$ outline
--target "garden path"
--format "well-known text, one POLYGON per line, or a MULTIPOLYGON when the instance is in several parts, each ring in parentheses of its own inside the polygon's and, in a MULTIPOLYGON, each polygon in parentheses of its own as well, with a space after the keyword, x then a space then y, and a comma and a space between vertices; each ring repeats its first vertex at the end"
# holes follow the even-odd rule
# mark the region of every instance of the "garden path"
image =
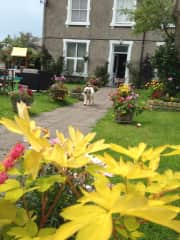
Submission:
MULTIPOLYGON (((49 128, 51 132, 51 137, 55 137, 55 131, 58 130, 67 135, 68 126, 71 125, 76 128, 77 128, 84 133, 90 132, 92 128, 99 119, 102 118, 107 111, 107 109, 111 107, 112 103, 109 98, 109 94, 112 90, 112 88, 106 87, 101 89, 95 93, 95 104, 92 106, 83 106, 83 102, 79 102, 73 105, 57 109, 53 111, 49 112, 44 112, 39 116, 35 118, 38 125, 49 128)), ((2 160, 4 156, 15 143, 22 140, 22 136, 17 135, 9 132, 2 126, 0 126, 0 160, 2 160)))

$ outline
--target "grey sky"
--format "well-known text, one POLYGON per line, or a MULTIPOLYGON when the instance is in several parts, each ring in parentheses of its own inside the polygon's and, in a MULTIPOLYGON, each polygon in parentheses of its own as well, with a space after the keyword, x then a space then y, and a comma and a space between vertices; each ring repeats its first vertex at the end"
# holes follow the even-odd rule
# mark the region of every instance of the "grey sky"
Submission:
POLYGON ((38 36, 41 37, 42 35, 42 28, 43 4, 40 4, 40 0, 0 0, 0 40, 4 39, 8 34, 12 36, 16 35, 16 36, 21 32, 29 32, 33 34, 34 36, 38 36))

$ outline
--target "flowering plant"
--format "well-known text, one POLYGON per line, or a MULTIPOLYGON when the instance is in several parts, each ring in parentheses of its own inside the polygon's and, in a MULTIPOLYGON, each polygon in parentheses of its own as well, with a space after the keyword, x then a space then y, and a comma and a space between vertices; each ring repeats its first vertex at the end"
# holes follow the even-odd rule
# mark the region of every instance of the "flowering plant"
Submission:
POLYGON ((152 88, 154 90, 162 90, 163 92, 164 88, 164 84, 162 82, 155 79, 151 80, 151 81, 146 83, 145 86, 147 88, 152 88))
POLYGON ((151 81, 146 83, 145 86, 146 88, 150 90, 151 94, 150 92, 150 97, 154 99, 155 98, 159 98, 163 96, 164 94, 164 87, 165 89, 164 83, 161 82, 161 81, 154 79, 152 80, 151 81))
POLYGON ((113 102, 113 104, 114 110, 119 112, 123 115, 130 113, 140 113, 143 109, 143 108, 137 100, 137 99, 139 95, 135 93, 131 86, 130 86, 127 84, 123 84, 118 88, 116 92, 111 95, 111 99, 113 102))
POLYGON ((29 86, 23 85, 20 84, 18 89, 17 91, 13 91, 9 93, 11 102, 13 107, 13 109, 16 113, 17 111, 17 102, 23 101, 27 106, 30 106, 33 102, 34 101, 33 94, 32 90, 27 87, 29 86))
POLYGON ((18 114, 13 120, 4 118, 0 119, 0 124, 4 125, 7 129, 26 138, 30 146, 26 150, 23 144, 18 143, 0 164, 0 239, 35 240, 66 240, 72 238, 78 240, 92 240, 128 239, 132 240, 145 239, 140 226, 148 222, 152 222, 169 228, 180 234, 180 225, 179 216, 180 208, 174 204, 180 198, 178 192, 180 185, 180 172, 169 169, 159 171, 161 157, 180 155, 180 145, 166 145, 158 147, 149 147, 144 142, 136 146, 126 148, 113 143, 107 144, 102 140, 94 141, 95 133, 85 135, 73 127, 69 127, 69 136, 64 136, 62 132, 56 131, 56 138, 51 139, 51 134, 49 130, 36 125, 35 121, 30 119, 26 105, 21 102, 18 106, 18 114), (67 189, 69 189, 68 196, 65 201, 65 206, 56 207, 62 199, 67 189), (54 215, 57 211, 62 217, 59 222, 54 221, 54 215), (34 203, 34 194, 38 195, 39 209, 34 203), (103 151, 107 149, 116 152, 116 156, 103 151), (74 202, 69 201, 71 195, 76 197, 74 202), (49 174, 49 167, 54 169, 53 173, 49 174), (117 176, 119 180, 115 182, 112 177, 117 176), (57 194, 53 194, 56 186, 57 194))
POLYGON ((67 79, 62 75, 60 76, 54 75, 54 78, 55 82, 60 81, 58 82, 63 82, 67 79))

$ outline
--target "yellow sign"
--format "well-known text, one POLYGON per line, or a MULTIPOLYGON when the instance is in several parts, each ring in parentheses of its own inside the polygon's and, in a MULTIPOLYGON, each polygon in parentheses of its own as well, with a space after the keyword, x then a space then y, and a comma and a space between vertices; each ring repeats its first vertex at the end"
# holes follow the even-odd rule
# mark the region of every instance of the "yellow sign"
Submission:
POLYGON ((26 57, 27 53, 27 48, 13 47, 11 54, 11 56, 24 57, 26 57))

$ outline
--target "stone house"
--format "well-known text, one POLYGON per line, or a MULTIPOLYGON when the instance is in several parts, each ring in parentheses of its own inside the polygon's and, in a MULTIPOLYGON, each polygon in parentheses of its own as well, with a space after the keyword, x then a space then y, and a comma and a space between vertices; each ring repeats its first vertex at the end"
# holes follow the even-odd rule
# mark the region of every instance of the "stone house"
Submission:
POLYGON ((113 83, 114 79, 121 79, 124 81, 128 82, 130 78, 130 73, 128 63, 131 63, 139 67, 143 59, 147 54, 152 55, 157 46, 161 44, 162 41, 160 32, 149 32, 145 34, 134 35, 132 30, 134 24, 124 12, 123 9, 132 9, 136 7, 136 0, 50 0, 46 1, 44 9, 43 43, 55 59, 63 55, 67 71, 72 75, 88 77, 92 75, 97 66, 101 66, 108 62, 109 84, 113 83))

